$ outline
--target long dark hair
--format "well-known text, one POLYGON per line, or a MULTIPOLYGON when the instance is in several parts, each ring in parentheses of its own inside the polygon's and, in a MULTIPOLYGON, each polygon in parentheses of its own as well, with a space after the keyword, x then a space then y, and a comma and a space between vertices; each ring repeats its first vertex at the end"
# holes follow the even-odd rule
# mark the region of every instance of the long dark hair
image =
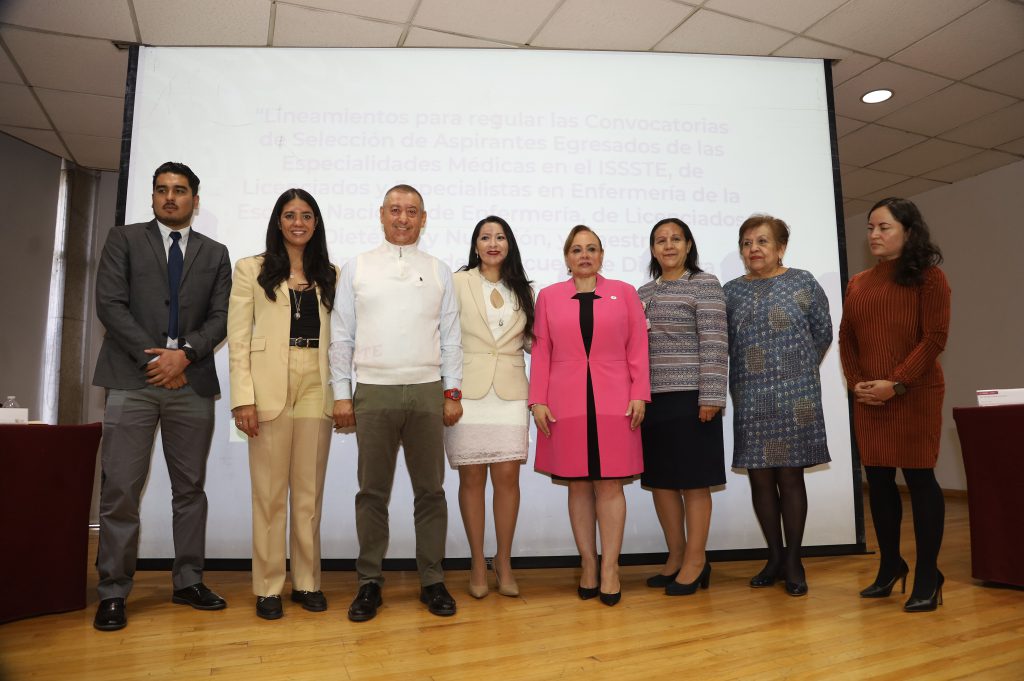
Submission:
POLYGON ((886 207, 895 219, 902 225, 907 237, 895 267, 894 280, 897 284, 904 286, 918 286, 924 281, 924 271, 929 267, 943 263, 943 257, 939 247, 932 242, 929 229, 916 205, 907 199, 892 197, 887 197, 877 202, 869 211, 869 215, 880 207, 886 207))
POLYGON ((283 281, 288 279, 290 272, 290 262, 280 225, 280 217, 285 204, 295 199, 301 200, 308 204, 313 211, 315 219, 314 232, 303 253, 303 268, 308 281, 320 288, 321 302, 328 311, 332 310, 334 300, 337 275, 329 260, 324 224, 320 208, 312 195, 300 188, 293 188, 287 190, 277 199, 268 222, 264 258, 257 282, 264 290, 269 300, 276 301, 276 287, 283 281))
POLYGON ((480 259, 476 249, 476 243, 483 225, 490 222, 497 224, 501 227, 508 243, 508 253, 501 266, 500 271, 501 278, 516 297, 519 307, 526 316, 526 324, 524 331, 525 337, 531 337, 534 320, 534 303, 531 286, 533 282, 528 279, 523 266, 519 249, 513 231, 507 222, 499 216, 489 215, 477 223, 472 234, 467 265, 462 267, 460 272, 480 266, 480 259))
POLYGON ((699 258, 697 244, 688 225, 679 218, 667 218, 659 221, 651 229, 649 240, 651 255, 648 271, 654 280, 663 274, 660 264, 653 255, 653 249, 655 241, 655 233, 662 226, 666 224, 672 224, 680 227, 686 241, 690 243, 691 247, 685 258, 684 267, 690 274, 688 278, 692 278, 694 274, 704 271, 698 266, 699 258))

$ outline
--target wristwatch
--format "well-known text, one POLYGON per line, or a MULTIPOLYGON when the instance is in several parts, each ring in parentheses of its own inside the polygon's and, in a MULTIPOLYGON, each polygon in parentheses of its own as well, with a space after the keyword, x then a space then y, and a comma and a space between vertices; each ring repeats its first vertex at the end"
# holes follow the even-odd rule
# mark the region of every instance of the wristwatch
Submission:
POLYGON ((192 363, 196 362, 198 358, 195 350, 190 346, 186 345, 180 348, 184 353, 189 362, 192 363))
POLYGON ((900 382, 893 382, 893 389, 896 395, 901 396, 906 394, 907 390, 907 386, 900 382))
POLYGON ((460 401, 462 398, 462 391, 457 388, 452 388, 444 391, 444 397, 451 400, 460 401))

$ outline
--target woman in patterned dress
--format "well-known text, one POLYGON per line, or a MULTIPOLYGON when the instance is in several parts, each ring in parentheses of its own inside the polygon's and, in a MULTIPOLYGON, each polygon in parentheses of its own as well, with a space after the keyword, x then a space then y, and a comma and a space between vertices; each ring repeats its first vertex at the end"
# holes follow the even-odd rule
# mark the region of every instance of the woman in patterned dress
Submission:
POLYGON ((902 579, 904 592, 909 568, 900 553, 901 497, 895 481, 896 467, 901 468, 910 493, 916 544, 916 566, 912 595, 903 607, 910 612, 933 611, 941 601, 943 576, 936 566, 943 533, 944 497, 933 472, 939 452, 944 379, 937 357, 945 346, 950 316, 950 290, 944 274, 937 266, 943 260, 940 250, 931 242, 929 230, 915 204, 902 198, 885 198, 872 207, 868 220, 869 247, 879 264, 849 280, 839 336, 841 358, 848 386, 855 394, 854 427, 869 486, 869 498, 881 561, 875 582, 859 593, 864 599, 889 597, 896 582, 902 579))
POLYGON ((654 279, 638 289, 649 325, 648 332, 652 396, 642 427, 644 467, 641 483, 652 491, 655 508, 666 540, 668 555, 664 568, 646 581, 650 588, 664 588, 668 595, 689 595, 709 585, 711 567, 705 554, 712 512, 711 487, 725 484, 723 429, 721 411, 726 402, 728 349, 726 313, 722 288, 716 276, 700 270, 697 246, 688 225, 677 218, 667 218, 655 224, 650 233, 650 274, 654 279))
POLYGON ((464 355, 462 417, 458 424, 445 429, 445 446, 450 465, 460 472, 459 504, 471 551, 470 595, 480 599, 488 594, 484 553, 485 489, 489 471, 493 487, 493 510, 497 548, 493 563, 498 592, 509 597, 520 593, 511 571, 511 550, 520 502, 519 476, 521 465, 527 459, 528 439, 527 383, 524 349, 529 347, 533 326, 534 300, 513 232, 504 219, 490 215, 475 225, 467 264, 453 275, 453 285, 460 304, 460 320, 464 355))
POLYGON ((735 409, 733 468, 748 468, 754 510, 768 546, 768 563, 749 583, 754 588, 769 587, 782 577, 788 594, 802 597, 808 590, 800 553, 807 512, 804 468, 830 461, 821 401, 819 366, 833 340, 827 296, 810 272, 782 266, 790 230, 784 221, 767 215, 753 215, 739 229, 739 250, 748 273, 725 284, 730 354, 730 389, 735 409))

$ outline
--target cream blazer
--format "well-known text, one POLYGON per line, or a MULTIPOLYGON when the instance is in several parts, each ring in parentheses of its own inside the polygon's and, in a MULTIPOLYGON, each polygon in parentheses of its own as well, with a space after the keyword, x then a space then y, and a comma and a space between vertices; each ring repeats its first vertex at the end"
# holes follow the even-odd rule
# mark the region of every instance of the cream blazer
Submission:
MULTIPOLYGON (((227 330, 230 374, 231 408, 255 403, 259 422, 268 421, 277 417, 284 408, 288 387, 289 347, 291 312, 289 293, 286 283, 282 282, 276 289, 276 301, 269 300, 257 280, 263 259, 261 255, 238 260, 235 267, 228 309, 227 330)), ((324 387, 323 411, 329 417, 333 409, 333 393, 329 383, 328 350, 330 338, 330 315, 320 303, 320 290, 316 289, 320 322, 320 332, 318 353, 321 382, 324 387)))
POLYGON ((525 400, 528 396, 528 383, 525 371, 524 342, 525 315, 517 306, 505 327, 506 331, 498 339, 494 338, 488 323, 482 287, 483 279, 475 267, 467 271, 460 271, 453 274, 453 284, 460 307, 460 316, 464 362, 462 387, 463 397, 470 399, 479 399, 485 396, 493 385, 497 395, 504 400, 525 400))

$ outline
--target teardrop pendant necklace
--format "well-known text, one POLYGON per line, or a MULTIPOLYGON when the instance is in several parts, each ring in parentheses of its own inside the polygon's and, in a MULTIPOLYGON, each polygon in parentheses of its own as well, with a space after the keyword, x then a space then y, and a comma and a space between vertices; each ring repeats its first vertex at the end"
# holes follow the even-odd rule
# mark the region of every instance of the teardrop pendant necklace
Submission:
POLYGON ((296 293, 295 289, 288 288, 293 302, 295 311, 293 316, 297 320, 301 318, 301 303, 304 291, 296 293))

